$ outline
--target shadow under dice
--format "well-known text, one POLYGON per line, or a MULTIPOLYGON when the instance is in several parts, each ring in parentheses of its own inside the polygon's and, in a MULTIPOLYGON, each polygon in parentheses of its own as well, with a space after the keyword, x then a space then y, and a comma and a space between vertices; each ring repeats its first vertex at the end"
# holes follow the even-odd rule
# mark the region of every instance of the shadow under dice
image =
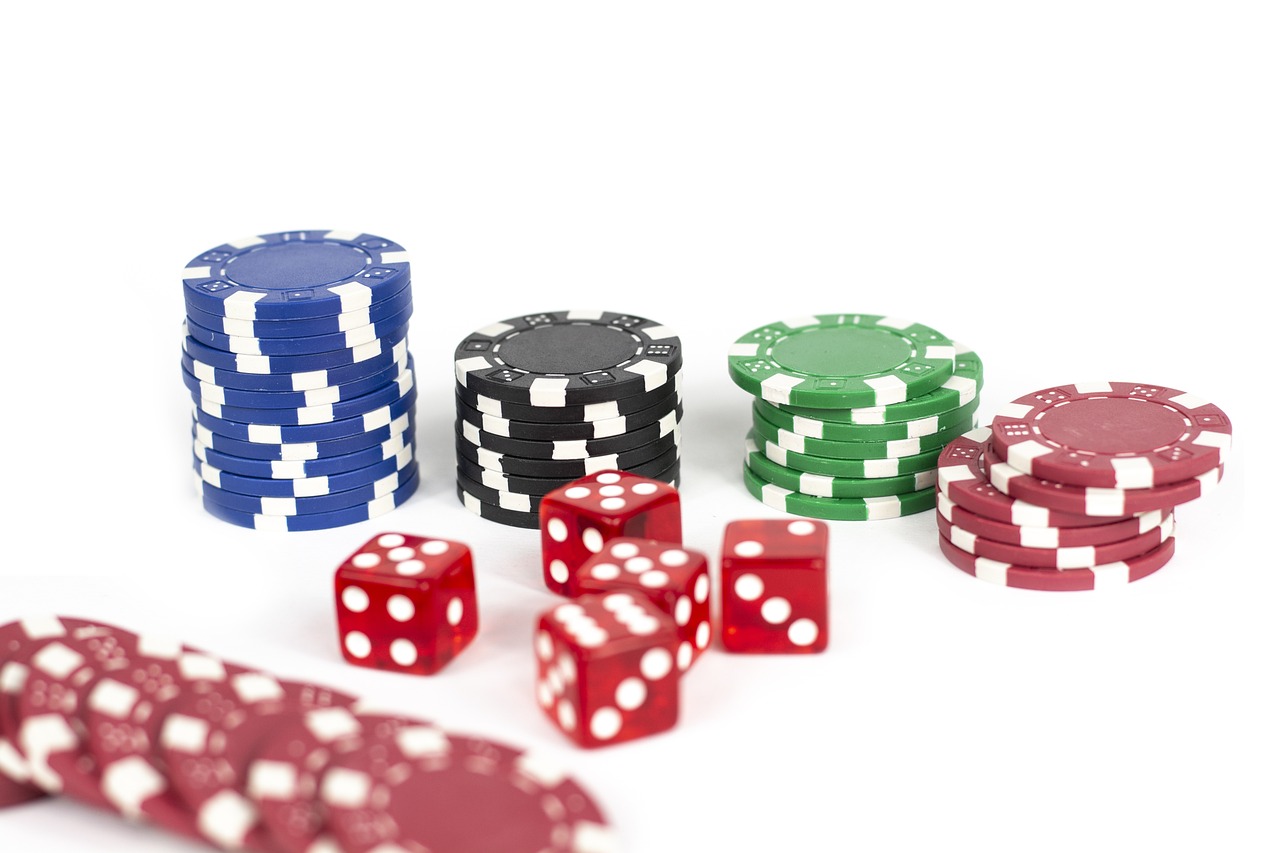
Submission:
POLYGON ((828 643, 827 526, 820 522, 804 520, 741 520, 726 525, 722 555, 721 578, 721 641, 726 651, 746 653, 811 653, 823 651, 828 643))

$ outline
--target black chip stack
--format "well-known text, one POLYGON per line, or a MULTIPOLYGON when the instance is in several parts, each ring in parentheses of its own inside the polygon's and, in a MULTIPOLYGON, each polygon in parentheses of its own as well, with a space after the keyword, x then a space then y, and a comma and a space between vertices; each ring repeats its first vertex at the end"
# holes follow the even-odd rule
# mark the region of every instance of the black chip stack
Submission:
POLYGON ((538 528, 540 498, 570 481, 601 470, 620 469, 678 485, 679 477, 682 354, 679 338, 665 326, 635 315, 596 311, 558 311, 515 317, 478 330, 462 340, 455 352, 457 427, 457 493, 462 504, 481 517, 515 527, 538 528))

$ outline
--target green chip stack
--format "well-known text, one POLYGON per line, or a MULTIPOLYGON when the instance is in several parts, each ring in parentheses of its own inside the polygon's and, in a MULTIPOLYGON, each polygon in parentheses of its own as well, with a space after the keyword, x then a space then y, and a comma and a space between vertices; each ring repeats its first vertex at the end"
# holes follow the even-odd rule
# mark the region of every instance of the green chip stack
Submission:
POLYGON ((929 327, 882 315, 815 315, 769 324, 740 337, 729 350, 729 369, 734 382, 757 397, 752 408, 753 427, 747 438, 743 475, 746 486, 762 503, 792 514, 831 520, 873 520, 917 513, 934 508, 937 461, 943 447, 975 426, 983 366, 976 354, 929 327))

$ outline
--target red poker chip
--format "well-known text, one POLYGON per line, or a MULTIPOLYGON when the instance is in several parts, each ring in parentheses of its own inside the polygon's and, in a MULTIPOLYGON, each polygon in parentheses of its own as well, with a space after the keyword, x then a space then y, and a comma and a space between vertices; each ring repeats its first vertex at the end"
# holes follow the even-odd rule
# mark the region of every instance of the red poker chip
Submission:
POLYGON ((955 546, 940 533, 939 545, 947 560, 965 572, 982 580, 1002 586, 1039 591, 1081 591, 1123 586, 1146 577, 1163 567, 1172 559, 1177 537, 1171 536, 1153 550, 1132 559, 1089 568, 1066 570, 1020 566, 972 555, 955 546))
POLYGON ((605 853, 616 849, 602 812, 583 788, 560 772, 515 748, 483 739, 450 733, 420 722, 386 719, 369 726, 364 749, 334 760, 322 781, 321 796, 332 832, 346 853, 368 853, 376 849, 393 849, 416 853, 465 850, 469 853, 605 853))
POLYGON ((1136 383, 1105 382, 1057 386, 1023 396, 1001 408, 992 421, 992 445, 997 455, 1016 470, 1038 478, 1075 486, 1114 489, 1145 489, 1189 480, 1222 466, 1231 447, 1232 424, 1223 411, 1207 401, 1175 389, 1136 383))
POLYGON ((356 699, 316 685, 278 680, 262 672, 240 672, 200 693, 184 694, 171 708, 163 723, 159 743, 160 756, 167 768, 171 787, 196 816, 197 826, 203 837, 224 848, 270 849, 266 830, 260 826, 256 809, 242 792, 244 780, 257 747, 281 721, 280 715, 315 708, 354 704, 356 699))
POLYGON ((1083 527, 1062 528, 1054 527, 1028 527, 1004 523, 971 512, 939 494, 936 511, 947 520, 977 535, 991 540, 1027 548, 1051 549, 1092 545, 1103 545, 1131 538, 1156 528, 1167 518, 1172 517, 1172 510, 1153 511, 1130 518, 1083 527))
POLYGON ((988 478, 990 427, 983 427, 968 432, 948 444, 939 457, 937 490, 940 495, 978 515, 1017 526, 1071 528, 1099 525, 1099 519, 1080 512, 1049 509, 1046 505, 1013 499, 995 488, 988 478))
POLYGON ((969 554, 1016 565, 1074 571, 1133 558, 1150 551, 1174 534, 1174 522, 1171 516, 1154 529, 1134 537, 1105 545, 1055 548, 1027 548, 984 538, 958 524, 953 524, 938 512, 937 519, 940 534, 954 545, 969 554))

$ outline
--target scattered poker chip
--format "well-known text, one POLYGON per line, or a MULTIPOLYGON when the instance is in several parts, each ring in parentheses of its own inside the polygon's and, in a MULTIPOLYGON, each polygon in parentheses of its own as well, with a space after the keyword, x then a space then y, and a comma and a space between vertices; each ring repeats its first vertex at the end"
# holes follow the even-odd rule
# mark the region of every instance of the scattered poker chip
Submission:
POLYGON ((456 385, 456 396, 460 401, 483 414, 506 420, 550 424, 577 424, 628 417, 656 406, 674 395, 680 397, 683 372, 678 369, 669 381, 655 389, 614 400, 588 404, 557 406, 529 405, 491 398, 460 385, 456 385))
POLYGON ((745 334, 731 346, 729 354, 730 375, 734 382, 755 396, 773 403, 826 408, 886 406, 924 395, 940 387, 954 372, 957 351, 952 341, 927 326, 877 315, 844 314, 811 316, 773 323, 745 334))
POLYGON ((1146 489, 1182 482, 1213 471, 1224 463, 1231 444, 1231 423, 1224 412, 1207 401, 1175 389, 1136 383, 1102 382, 1058 386, 1023 396, 1001 408, 992 421, 992 445, 997 456, 1017 471, 1039 478, 1069 485, 1113 489, 1146 489))
POLYGON ((782 430, 813 440, 848 442, 870 442, 901 441, 938 435, 958 428, 971 429, 979 401, 975 399, 961 407, 936 416, 914 420, 871 425, 836 423, 789 413, 772 404, 757 400, 752 408, 758 418, 782 430))
POLYGON ((396 455, 365 467, 333 475, 294 479, 276 479, 247 477, 226 472, 194 458, 194 468, 201 481, 223 491, 264 498, 303 498, 335 494, 377 483, 385 478, 391 478, 414 462, 414 446, 407 443, 396 455))
POLYGON ((975 556, 957 548, 940 533, 939 545, 946 558, 958 568, 982 580, 1002 586, 1041 591, 1082 591, 1122 586, 1146 577, 1163 567, 1171 560, 1175 549, 1176 537, 1171 536, 1153 550, 1132 559, 1088 568, 1065 570, 1019 566, 975 556))
POLYGON ((182 273, 186 301, 210 314, 244 320, 295 319, 336 315, 366 308, 406 286, 410 275, 408 256, 402 246, 373 235, 339 231, 297 231, 250 237, 218 246, 195 257, 182 273))
MULTIPOLYGON (((467 494, 485 503, 504 509, 525 513, 538 513, 542 495, 531 495, 488 486, 470 477, 463 469, 459 468, 456 473, 458 483, 467 494)), ((666 469, 653 475, 652 479, 678 486, 680 467, 678 460, 666 469)))
POLYGON ((949 521, 940 512, 937 517, 939 532, 958 548, 973 555, 1021 566, 1048 568, 1070 571, 1131 559, 1151 550, 1174 534, 1174 521, 1171 515, 1156 528, 1134 537, 1103 545, 1070 546, 1057 548, 1027 548, 984 538, 949 521))
POLYGON ((212 432, 245 442, 268 444, 305 443, 330 441, 368 433, 391 423, 411 410, 416 400, 416 388, 410 383, 406 392, 401 394, 395 401, 360 415, 328 422, 298 425, 281 425, 234 421, 215 416, 198 408, 193 408, 193 416, 199 424, 212 432))
POLYGON ((653 459, 680 445, 680 433, 678 428, 665 437, 638 448, 620 453, 583 459, 535 459, 506 455, 472 445, 461 438, 454 441, 457 454, 482 467, 501 472, 525 477, 574 479, 605 470, 627 470, 653 459))
POLYGON ((1101 523, 1099 519, 1079 512, 1050 508, 1044 504, 1013 499, 996 488, 989 479, 987 449, 991 435, 990 428, 980 427, 952 441, 942 452, 938 460, 938 493, 956 504, 978 515, 1001 522, 1022 527, 1047 528, 1069 528, 1095 526, 1101 523))
POLYGON ((412 477, 392 493, 363 504, 332 511, 290 516, 269 516, 231 509, 207 498, 203 499, 204 508, 213 516, 238 526, 261 530, 298 532, 328 529, 357 523, 385 515, 404 503, 413 495, 420 483, 416 471, 412 477))
POLYGON ((321 797, 330 830, 344 851, 466 851, 470 853, 542 853, 575 851, 609 853, 617 849, 604 815, 587 791, 561 770, 528 753, 485 739, 445 732, 428 724, 385 720, 367 727, 365 748, 334 758, 321 784, 321 797))
MULTIPOLYGON (((559 488, 576 477, 537 478, 508 474, 486 468, 460 455, 457 459, 457 468, 469 479, 494 490, 524 494, 536 497, 541 497, 559 488)), ((679 459, 679 448, 674 446, 652 460, 632 466, 627 472, 640 476, 655 478, 674 467, 678 471, 679 459)))
POLYGON ((262 409, 226 406, 204 400, 196 401, 197 408, 204 413, 223 420, 263 425, 286 426, 301 426, 332 423, 362 416, 381 408, 390 406, 407 394, 416 385, 411 365, 400 373, 394 381, 362 396, 337 403, 316 405, 302 408, 262 409))
POLYGON ((379 445, 397 436, 405 435, 411 441, 415 424, 412 408, 388 424, 344 438, 315 442, 269 442, 243 441, 211 431, 196 420, 193 424, 193 439, 203 447, 247 460, 284 461, 304 461, 344 456, 379 445))
POLYGON ((244 459, 208 448, 193 439, 193 456, 200 462, 224 473, 258 479, 281 480, 300 480, 334 476, 364 468, 386 460, 397 458, 413 441, 412 424, 408 429, 393 436, 380 444, 348 454, 317 459, 291 461, 244 459))
POLYGON ((195 360, 225 370, 262 375, 290 374, 331 370, 363 363, 379 368, 395 360, 396 346, 407 339, 408 323, 384 336, 348 349, 338 349, 320 353, 297 355, 266 355, 238 354, 207 346, 191 336, 188 329, 184 328, 183 350, 195 360))
POLYGON ((264 392, 291 392, 324 389, 364 379, 394 366, 403 368, 408 362, 408 340, 402 340, 392 346, 391 351, 368 360, 332 369, 279 374, 241 372, 219 368, 183 352, 183 367, 201 381, 226 388, 264 392))
POLYGON ((888 405, 856 408, 819 408, 770 403, 782 411, 801 417, 831 423, 861 426, 869 426, 911 421, 937 416, 964 407, 977 399, 983 384, 983 365, 977 354, 957 342, 954 372, 941 386, 926 394, 888 405))
POLYGON ((760 409, 764 404, 758 401, 753 406, 753 426, 759 436, 787 450, 807 455, 846 460, 863 460, 911 457, 939 450, 955 438, 973 428, 972 418, 961 425, 939 433, 892 441, 837 441, 817 439, 796 434, 771 424, 761 416, 760 409))
MULTIPOLYGON (((409 453, 407 464, 373 481, 341 491, 303 497, 250 495, 234 492, 212 485, 197 473, 193 476, 197 492, 207 504, 211 502, 239 512, 265 516, 293 516, 329 513, 367 504, 390 495, 418 477, 418 466, 409 453)), ((267 483, 287 483, 291 481, 263 481, 267 483)))
POLYGON ((933 487, 936 483, 936 471, 931 469, 912 474, 879 478, 842 478, 802 472, 779 465, 757 450, 755 442, 748 439, 746 447, 746 464, 762 480, 788 490, 817 497, 856 498, 876 497, 909 493, 933 487))
POLYGON ((676 432, 683 412, 678 406, 655 422, 623 434, 594 439, 537 441, 511 438, 487 432, 464 420, 458 420, 458 435, 473 445, 505 455, 533 459, 564 460, 586 459, 624 453, 649 445, 676 432))
POLYGON ((669 383, 682 364, 680 340, 671 329, 634 315, 594 311, 558 311, 512 318, 475 331, 460 343, 455 352, 456 383, 480 395, 529 406, 571 406, 612 401, 638 393, 651 392, 669 383))
POLYGON ((981 516, 956 504, 939 493, 937 511, 945 519, 964 529, 984 538, 1026 548, 1049 549, 1104 545, 1135 537, 1159 527, 1164 520, 1173 518, 1172 510, 1152 511, 1121 520, 1078 527, 1035 527, 1010 524, 981 516))
POLYGON ((787 513, 820 519, 857 521, 895 518, 932 509, 935 504, 935 491, 932 487, 906 494, 863 498, 839 498, 817 497, 788 490, 767 482, 756 475, 747 465, 743 466, 744 481, 749 491, 764 504, 787 513))
POLYGON ((406 328, 412 314, 412 307, 408 306, 393 316, 383 321, 337 333, 302 337, 244 337, 224 334, 199 325, 188 314, 185 331, 195 340, 204 345, 235 354, 273 357, 318 355, 345 350, 355 351, 359 348, 370 345, 382 338, 397 336, 406 328))
POLYGON ((412 305, 412 292, 407 276, 399 290, 368 306, 341 314, 285 320, 242 320, 208 313, 187 299, 185 306, 188 319, 205 328, 228 336, 256 338, 295 338, 337 334, 384 321, 412 305))
POLYGON ((635 414, 578 423, 541 422, 512 420, 484 413, 468 404, 459 396, 456 400, 456 411, 461 420, 475 428, 491 435, 529 441, 567 441, 600 439, 618 436, 635 431, 655 423, 668 414, 680 411, 678 394, 671 394, 656 404, 635 414))
POLYGON ((1018 471, 1006 463, 1001 462, 990 466, 987 472, 992 486, 998 491, 1013 498, 1063 512, 1080 514, 1096 519, 1137 515, 1148 511, 1169 509, 1195 500, 1211 492, 1220 482, 1223 471, 1221 467, 1187 480, 1145 489, 1118 489, 1072 486, 1040 479, 1018 471))
POLYGON ((190 358, 183 356, 182 379, 196 404, 210 403, 259 411, 266 409, 300 409, 342 402, 364 396, 396 381, 407 370, 412 369, 412 358, 406 359, 406 364, 394 363, 370 376, 340 385, 297 391, 254 391, 235 388, 227 388, 200 380, 189 370, 190 358))
POLYGON ((879 478, 894 477, 936 469, 940 451, 929 451, 918 455, 884 459, 843 459, 815 456, 787 449, 761 436, 755 429, 749 433, 749 440, 754 442, 758 450, 775 464, 801 472, 843 478, 879 478))

